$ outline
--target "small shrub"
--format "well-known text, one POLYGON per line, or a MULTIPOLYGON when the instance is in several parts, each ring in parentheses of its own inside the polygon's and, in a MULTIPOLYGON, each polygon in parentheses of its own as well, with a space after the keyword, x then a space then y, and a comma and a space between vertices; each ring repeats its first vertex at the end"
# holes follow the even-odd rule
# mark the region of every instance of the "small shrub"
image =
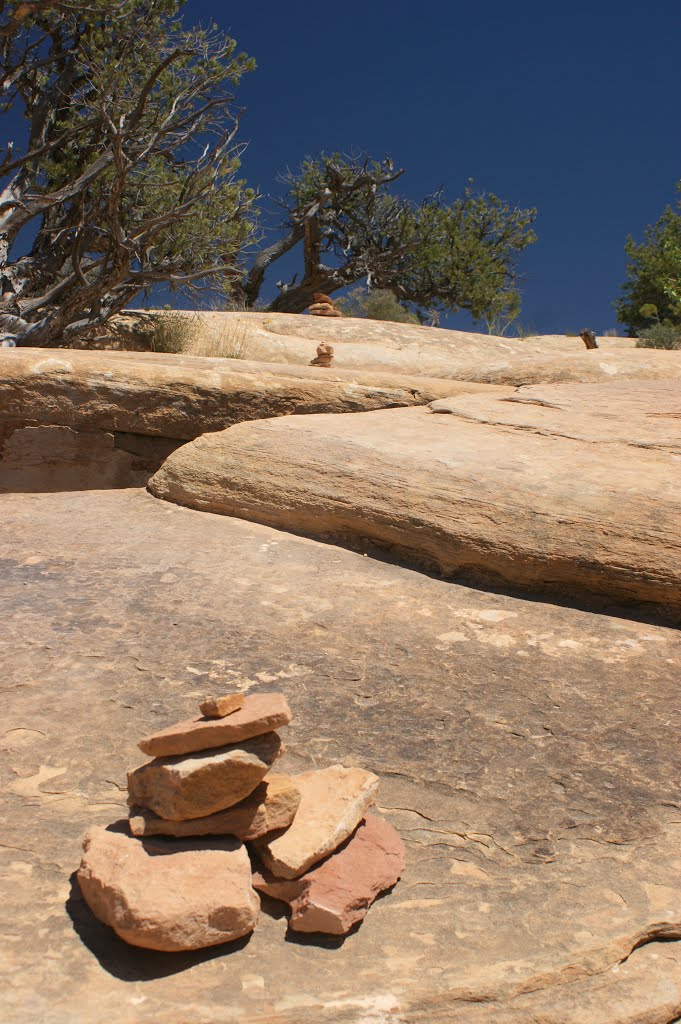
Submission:
POLYGON ((417 315, 401 304, 393 292, 387 289, 374 289, 368 292, 362 287, 358 287, 349 292, 345 297, 338 300, 335 304, 340 309, 344 316, 421 325, 417 315))
POLYGON ((136 331, 145 348, 151 351, 172 354, 179 354, 185 352, 189 345, 196 327, 192 315, 170 311, 159 313, 143 313, 136 327, 136 331))
POLYGON ((636 343, 636 348, 647 348, 671 350, 681 350, 681 325, 674 325, 667 323, 658 323, 641 331, 636 343))

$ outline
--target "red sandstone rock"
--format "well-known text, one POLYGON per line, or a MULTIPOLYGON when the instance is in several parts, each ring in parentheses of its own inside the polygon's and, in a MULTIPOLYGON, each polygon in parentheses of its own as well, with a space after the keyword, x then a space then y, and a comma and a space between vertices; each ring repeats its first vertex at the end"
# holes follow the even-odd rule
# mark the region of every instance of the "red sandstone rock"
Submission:
POLYGON ((129 805, 150 809, 162 818, 176 820, 201 818, 237 804, 251 793, 262 780, 271 766, 284 750, 280 738, 276 733, 269 733, 264 736, 218 750, 192 754, 184 757, 158 758, 128 773, 129 805))
POLYGON ((365 917, 370 906, 380 893, 392 887, 398 880, 405 866, 404 846, 399 835, 393 827, 382 819, 368 815, 360 824, 350 839, 337 851, 300 878, 293 880, 281 880, 264 868, 254 873, 253 884, 256 889, 272 897, 289 903, 291 909, 290 928, 300 932, 321 932, 337 935, 346 934, 353 925, 365 917))
POLYGON ((278 877, 291 879, 299 876, 339 847, 354 830, 374 800, 379 781, 377 776, 366 770, 335 765, 325 769, 306 772, 293 777, 301 792, 301 802, 292 824, 286 831, 272 834, 256 841, 255 846, 266 866, 278 877))
POLYGON ((141 740, 138 745, 143 752, 154 757, 175 756, 240 742, 272 731, 290 722, 292 716, 285 697, 279 693, 264 693, 246 697, 242 708, 222 719, 205 720, 202 716, 176 724, 141 740))
POLYGON ((245 800, 225 810, 204 817, 181 821, 174 821, 162 818, 150 811, 142 808, 135 808, 129 820, 130 829, 135 836, 167 835, 184 837, 202 835, 233 835, 242 840, 252 840, 272 831, 288 827, 294 818, 301 798, 300 791, 289 776, 271 773, 267 776, 245 800))
POLYGON ((200 711, 204 717, 215 718, 222 718, 232 714, 243 707, 246 699, 244 694, 240 693, 232 693, 218 698, 212 697, 206 698, 200 705, 200 711))
POLYGON ((259 898, 252 888, 250 864, 245 847, 237 840, 231 839, 171 844, 143 841, 96 826, 88 832, 84 841, 84 853, 77 877, 84 898, 97 918, 114 929, 118 936, 132 945, 160 951, 194 950, 223 943, 248 934, 256 927, 259 911, 259 898))

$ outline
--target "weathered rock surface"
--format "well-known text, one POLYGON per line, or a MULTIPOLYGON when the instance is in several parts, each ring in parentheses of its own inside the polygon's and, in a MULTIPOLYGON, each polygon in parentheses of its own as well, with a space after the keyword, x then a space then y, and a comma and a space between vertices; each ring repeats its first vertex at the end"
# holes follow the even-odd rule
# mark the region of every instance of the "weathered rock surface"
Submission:
MULTIPOLYGON (((320 411, 355 412, 387 406, 424 404, 446 394, 447 383, 421 378, 417 380, 394 373, 365 375, 346 370, 328 374, 307 366, 285 367, 274 364, 225 359, 143 353, 26 349, 3 352, 0 368, 0 406, 2 422, 18 422, 32 425, 57 424, 77 430, 101 430, 186 440, 243 420, 320 411)), ((310 345, 306 346, 306 363, 310 357, 310 345)))
POLYGON ((397 882, 405 867, 404 847, 400 836, 389 823, 373 815, 367 815, 352 835, 341 848, 301 877, 293 880, 282 880, 264 868, 254 873, 253 884, 256 889, 276 899, 286 901, 292 910, 288 926, 295 931, 344 935, 358 922, 364 919, 371 905, 380 893, 390 888, 397 882))
POLYGON ((97 826, 88 832, 84 841, 84 853, 78 873, 78 881, 85 900, 97 918, 112 928, 121 939, 135 946, 167 952, 201 949, 231 941, 250 933, 258 921, 259 900, 251 885, 251 870, 247 851, 241 842, 227 840, 200 844, 169 844, 144 842, 97 826))
POLYGON ((172 454, 148 485, 155 496, 199 509, 231 515, 350 546, 376 545, 398 559, 458 578, 581 600, 596 593, 604 599, 653 604, 676 622, 681 616, 681 476, 678 470, 679 389, 671 382, 621 383, 605 387, 539 386, 501 397, 466 396, 433 406, 451 415, 436 415, 431 409, 387 410, 355 416, 310 416, 245 424, 201 438, 172 454))
MULTIPOLYGON (((233 351, 235 335, 239 340, 240 354, 248 359, 265 359, 271 362, 301 364, 308 363, 311 344, 327 343, 335 347, 335 366, 382 370, 439 377, 461 365, 483 365, 505 356, 539 355, 554 352, 585 353, 584 344, 579 337, 543 336, 520 339, 391 322, 352 318, 331 318, 279 313, 232 313, 206 313, 193 320, 195 334, 189 350, 195 355, 212 355, 221 351, 228 355, 233 351)), ((634 348, 636 339, 599 337, 599 352, 634 348)))
POLYGON ((0 1016, 13 1024, 162 1024, 224 1024, 230 1015, 243 1024, 530 1024, 668 1024, 681 1014, 681 879, 678 754, 681 639, 678 631, 645 622, 476 590, 260 526, 161 503, 142 491, 0 496, 0 587, 3 724, 0 730, 1 880, 6 928, 0 943, 0 1016), (343 942, 287 933, 286 915, 270 899, 253 935, 224 955, 147 953, 127 947, 93 917, 69 878, 82 857, 80 838, 90 825, 126 816, 125 773, 139 755, 135 741, 225 684, 250 693, 275 689, 285 692, 294 713, 280 770, 296 773, 338 762, 364 766, 380 776, 380 814, 397 828, 407 847, 407 864, 399 885, 375 903, 358 931, 343 942))
POLYGON ((341 765, 333 765, 328 768, 301 773, 293 779, 301 792, 301 801, 292 825, 284 832, 265 837, 255 843, 256 849, 265 864, 277 877, 291 879, 298 877, 333 851, 349 837, 375 800, 379 782, 378 776, 359 768, 346 768, 341 765))
POLYGON ((201 714, 206 717, 221 718, 231 714, 240 709, 244 706, 245 698, 244 694, 240 693, 233 693, 219 697, 210 697, 201 702, 200 707, 201 714))
POLYGON ((492 355, 487 359, 458 364, 449 371, 444 370, 443 375, 453 379, 492 384, 518 386, 548 383, 609 383, 631 380, 678 380, 681 376, 681 355, 676 351, 625 348, 619 349, 575 352, 543 351, 530 355, 492 355))
POLYGON ((150 811, 138 808, 133 809, 129 822, 131 832, 136 836, 167 835, 181 837, 205 835, 232 835, 244 841, 255 839, 271 831, 288 827, 292 821, 299 805, 301 797, 300 790, 289 776, 270 773, 248 797, 226 810, 205 817, 181 821, 173 821, 162 818, 150 811))
MULTIPOLYGON (((420 405, 455 392, 444 382, 386 372, 377 373, 348 369, 339 372, 306 366, 286 367, 237 359, 209 359, 150 353, 25 349, 4 350, 0 362, 0 491, 39 491, 142 486, 170 452, 187 440, 243 420, 324 411, 348 412, 404 405, 420 405)), ((463 382, 461 389, 476 391, 489 386, 463 382)))
POLYGON ((271 732, 291 722, 291 712, 285 697, 279 693, 266 693, 246 696, 243 707, 225 718, 217 719, 196 718, 177 723, 140 740, 138 746, 145 753, 154 757, 180 755, 236 743, 271 732))
POLYGON ((281 740, 276 733, 271 733, 219 750, 211 750, 179 757, 158 758, 128 773, 129 805, 150 809, 160 817, 179 821, 203 817, 232 806, 247 797, 256 787, 282 752, 281 740))

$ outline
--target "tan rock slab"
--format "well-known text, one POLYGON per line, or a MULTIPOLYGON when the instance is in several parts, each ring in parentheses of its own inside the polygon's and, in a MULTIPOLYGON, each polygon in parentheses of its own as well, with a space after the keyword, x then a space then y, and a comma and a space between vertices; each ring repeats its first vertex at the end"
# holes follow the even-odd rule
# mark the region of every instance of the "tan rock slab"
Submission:
POLYGON ((130 489, 53 494, 3 494, 0 536, 3 696, 0 871, 6 934, 0 958, 0 1018, 12 1024, 225 1024, 230 1014, 241 1024, 355 1024, 373 1017, 373 1024, 670 1024, 681 1010, 681 893, 678 750, 680 729, 681 632, 649 622, 470 587, 248 522, 182 508, 130 489), (251 938, 203 954, 147 954, 126 945, 92 915, 69 875, 83 856, 79 837, 94 824, 129 814, 119 787, 139 753, 135 740, 156 728, 152 703, 161 698, 170 722, 186 716, 189 705, 225 685, 260 686, 265 672, 294 708, 284 758, 271 769, 293 774, 344 760, 380 775, 380 814, 399 830, 407 848, 407 866, 395 890, 372 906, 364 924, 344 943, 299 935, 305 944, 285 941, 287 916, 262 915, 251 938), (149 585, 169 572, 175 581, 149 585))
POLYGON ((201 716, 171 726, 139 741, 138 746, 145 753, 154 757, 179 755, 236 743, 267 733, 291 722, 291 712, 285 697, 280 692, 248 695, 241 708, 225 718, 217 719, 206 719, 201 716))
POLYGON ((96 826, 84 838, 84 853, 78 873, 78 881, 84 897, 95 916, 129 944, 147 949, 170 952, 200 949, 231 941, 253 932, 259 915, 259 898, 252 888, 250 863, 245 846, 236 840, 197 844, 170 844, 143 841, 96 826))
MULTIPOLYGON (((602 348, 592 351, 565 351, 537 348, 542 339, 536 338, 532 346, 534 354, 492 353, 485 359, 456 364, 442 371, 442 375, 458 381, 468 381, 500 386, 505 385, 520 386, 556 383, 591 383, 610 384, 623 381, 678 380, 681 376, 681 359, 675 351, 627 348, 602 348)), ((603 346, 609 339, 601 339, 598 345, 603 346)))
POLYGON ((296 878, 336 849, 352 833, 370 805, 374 802, 379 782, 378 776, 359 768, 346 768, 338 764, 325 769, 309 771, 293 777, 301 793, 301 801, 292 825, 285 831, 256 841, 256 849, 268 869, 278 877, 290 879, 296 878))
POLYGON ((512 394, 461 395, 435 403, 431 409, 388 410, 351 416, 307 416, 244 424, 197 439, 172 454, 148 485, 154 495, 205 511, 219 512, 367 551, 387 552, 391 558, 467 582, 583 601, 598 595, 601 601, 643 605, 674 623, 681 618, 681 479, 679 469, 681 390, 670 381, 625 381, 599 385, 540 385, 518 389, 512 394))
POLYGON ((226 810, 200 818, 182 821, 173 821, 162 818, 148 810, 137 808, 132 810, 129 822, 131 832, 136 836, 166 835, 180 837, 207 835, 232 835, 244 841, 255 839, 271 831, 288 827, 293 820, 301 799, 300 791, 291 778, 271 772, 248 797, 226 810))
POLYGON ((200 705, 201 714, 205 717, 214 718, 222 718, 227 716, 242 708, 246 699, 244 694, 240 693, 233 693, 219 697, 210 697, 204 700, 200 705))
MULTIPOLYGON (((141 352, 90 351, 25 348, 4 351, 0 368, 0 423, 21 426, 62 425, 76 431, 104 431, 113 433, 118 445, 127 439, 146 437, 186 440, 243 420, 322 411, 351 412, 400 405, 421 405, 447 394, 447 382, 425 376, 401 373, 399 366, 367 371, 350 363, 327 375, 306 365, 286 366, 264 345, 252 355, 243 350, 240 358, 221 358, 141 352)), ((326 339, 314 335, 314 342, 302 342, 299 364, 307 364, 314 347, 326 339)), ((300 316, 293 318, 323 327, 344 321, 300 316)))
POLYGON ((274 731, 259 737, 219 750, 196 753, 181 757, 158 758, 128 773, 129 805, 150 809, 160 817, 179 821, 204 817, 239 803, 255 789, 284 749, 280 738, 274 731))
POLYGON ((373 815, 367 815, 349 839, 336 851, 301 877, 291 880, 281 880, 265 869, 254 872, 253 884, 256 889, 272 897, 289 903, 291 910, 289 925, 292 930, 302 932, 319 932, 337 935, 346 934, 354 925, 365 917, 371 905, 380 893, 393 887, 406 867, 404 846, 398 832, 387 822, 373 815))

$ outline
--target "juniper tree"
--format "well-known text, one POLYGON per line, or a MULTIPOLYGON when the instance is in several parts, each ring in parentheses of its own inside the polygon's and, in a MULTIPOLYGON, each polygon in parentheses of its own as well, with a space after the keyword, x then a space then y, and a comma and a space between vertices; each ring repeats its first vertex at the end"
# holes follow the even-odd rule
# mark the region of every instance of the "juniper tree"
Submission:
POLYGON ((310 304, 314 292, 332 293, 364 279, 370 287, 391 290, 400 302, 421 312, 468 310, 475 318, 496 326, 519 313, 516 257, 536 239, 531 227, 536 211, 515 208, 491 193, 477 193, 469 186, 460 197, 449 203, 441 190, 419 202, 408 201, 392 187, 404 173, 389 160, 356 159, 336 154, 306 160, 298 171, 283 176, 286 192, 280 202, 285 212, 276 240, 258 254, 241 284, 240 295, 247 306, 253 306, 260 296, 268 269, 286 254, 300 249, 302 267, 289 282, 280 282, 280 292, 268 308, 273 311, 300 312, 310 304))
POLYGON ((239 274, 238 257, 252 229, 250 212, 255 195, 238 179, 240 148, 235 139, 239 120, 231 91, 254 62, 237 52, 234 40, 211 28, 184 30, 178 16, 184 0, 88 0, 84 2, 0 2, 0 94, 5 120, 22 113, 26 122, 17 145, 9 141, 0 156, 0 270, 2 281, 0 306, 5 328, 20 334, 19 342, 36 345, 68 344, 73 338, 97 328, 144 290, 163 283, 192 290, 208 279, 224 280, 239 274))

